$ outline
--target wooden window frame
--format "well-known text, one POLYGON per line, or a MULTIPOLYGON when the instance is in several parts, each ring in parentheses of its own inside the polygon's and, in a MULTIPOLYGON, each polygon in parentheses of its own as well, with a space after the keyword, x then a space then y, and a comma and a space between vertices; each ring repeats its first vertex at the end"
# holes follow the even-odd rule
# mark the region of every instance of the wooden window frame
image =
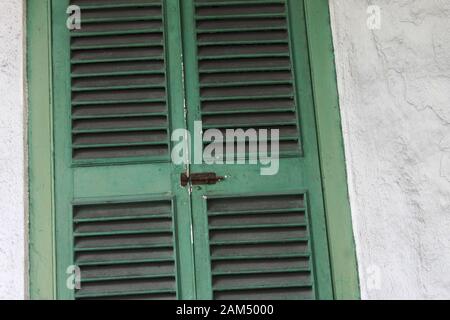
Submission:
MULTIPOLYGON (((29 298, 34 299, 56 299, 56 281, 54 179, 52 75, 51 36, 51 0, 27 0, 27 61, 28 116, 29 214, 29 298)), ((334 299, 360 299, 357 265, 348 192, 343 141, 338 98, 328 0, 304 0, 311 72, 321 171, 333 283, 334 299)))

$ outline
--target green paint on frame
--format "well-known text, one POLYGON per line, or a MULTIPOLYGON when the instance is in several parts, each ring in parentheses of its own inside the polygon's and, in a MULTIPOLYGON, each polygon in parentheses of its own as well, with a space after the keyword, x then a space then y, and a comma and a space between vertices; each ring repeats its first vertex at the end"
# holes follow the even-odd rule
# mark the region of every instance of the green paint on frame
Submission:
POLYGON ((335 299, 359 299, 360 295, 357 264, 355 250, 350 209, 342 132, 334 60, 334 53, 330 21, 328 0, 305 0, 305 7, 312 79, 316 117, 324 199, 327 219, 327 229, 329 241, 334 293, 335 299))
POLYGON ((56 295, 55 279, 54 232, 53 166, 52 99, 52 81, 51 42, 51 0, 41 0, 39 1, 26 1, 27 23, 27 69, 28 91, 28 128, 29 184, 29 298, 34 299, 54 299, 56 295))

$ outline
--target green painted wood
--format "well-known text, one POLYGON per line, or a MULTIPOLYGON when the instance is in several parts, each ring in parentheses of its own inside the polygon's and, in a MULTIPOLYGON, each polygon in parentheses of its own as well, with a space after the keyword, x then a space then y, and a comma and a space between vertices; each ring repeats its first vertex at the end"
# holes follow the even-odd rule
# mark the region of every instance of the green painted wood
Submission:
POLYGON ((66 10, 69 4, 69 0, 64 0, 60 1, 52 1, 52 32, 53 38, 52 45, 53 67, 53 100, 56 107, 53 111, 55 163, 55 219, 56 263, 57 299, 74 299, 74 291, 67 287, 67 269, 74 264, 73 254, 72 201, 74 200, 73 187, 74 183, 73 178, 72 166, 71 137, 71 104, 70 99, 71 85, 69 76, 70 72, 70 49, 68 45, 70 39, 69 34, 69 30, 64 26, 67 18, 66 10))
MULTIPOLYGON (((260 176, 260 165, 191 165, 190 172, 214 172, 227 178, 215 185, 201 186, 192 186, 192 205, 197 291, 197 299, 212 299, 215 291, 221 291, 220 287, 215 287, 211 270, 213 261, 230 259, 211 257, 210 244, 217 244, 209 239, 209 234, 215 230, 208 225, 208 201, 217 197, 225 197, 238 194, 241 198, 257 195, 306 194, 308 211, 311 218, 311 249, 314 258, 313 283, 315 297, 319 299, 333 299, 327 240, 318 154, 308 55, 302 1, 293 0, 285 2, 289 14, 279 15, 288 19, 290 50, 288 55, 293 57, 293 71, 295 95, 279 95, 278 97, 294 97, 298 110, 298 118, 281 124, 300 125, 303 157, 299 153, 280 159, 280 172, 274 176, 260 176)), ((203 98, 199 91, 199 72, 203 72, 199 65, 197 46, 194 0, 182 1, 185 68, 186 86, 186 98, 188 109, 188 127, 193 133, 194 123, 202 118, 201 104, 206 101, 238 100, 242 97, 225 97, 203 98)), ((254 124, 236 121, 232 124, 239 128, 255 126, 254 124)), ((259 287, 246 286, 237 288, 229 287, 228 291, 257 288, 259 287)), ((203 129, 229 126, 212 125, 203 125, 203 129)), ((244 97, 250 100, 262 98, 248 95, 244 97)), ((259 66, 257 70, 270 70, 270 67, 259 66)), ((237 18, 241 15, 231 15, 226 18, 237 18)), ((288 288, 282 284, 274 288, 288 288)), ((278 95, 267 95, 267 100, 278 95)), ((233 259, 251 258, 238 256, 233 259)), ((257 14, 259 18, 265 14, 257 14)), ((267 125, 274 124, 268 121, 267 125)))
POLYGON ((53 161, 52 152, 53 148, 52 119, 52 87, 51 34, 50 0, 27 1, 27 70, 28 92, 28 147, 29 167, 28 171, 29 187, 29 295, 30 299, 52 299, 56 298, 55 291, 54 222, 53 175, 53 161))
MULTIPOLYGON (((147 290, 136 292, 122 291, 118 292, 84 291, 105 280, 112 283, 121 277, 100 277, 91 278, 83 284, 88 287, 75 294, 66 285, 66 268, 76 262, 76 255, 98 253, 117 250, 138 250, 150 248, 154 251, 173 247, 163 243, 157 246, 126 244, 120 245, 95 247, 89 246, 77 247, 74 242, 95 239, 119 239, 123 236, 142 236, 155 237, 166 234, 173 235, 174 257, 162 257, 105 261, 100 258, 76 263, 82 269, 88 267, 103 267, 115 264, 133 266, 139 263, 175 262, 176 288, 177 297, 183 299, 191 299, 195 297, 191 240, 190 235, 190 204, 188 191, 179 185, 179 176, 187 168, 171 164, 168 155, 149 159, 129 156, 119 161, 115 159, 72 159, 72 150, 91 148, 95 149, 132 144, 128 143, 118 144, 72 145, 71 133, 125 132, 166 130, 166 126, 132 128, 72 129, 72 122, 71 106, 99 105, 98 101, 71 101, 71 94, 79 92, 80 88, 74 89, 71 84, 71 58, 69 45, 71 36, 65 25, 66 11, 69 0, 53 1, 52 19, 54 42, 53 50, 54 62, 54 99, 59 108, 54 114, 55 131, 56 197, 56 237, 57 273, 58 299, 66 299, 100 297, 142 294, 159 294, 173 292, 175 290, 147 290), (172 228, 151 227, 163 216, 158 215, 158 219, 147 218, 143 215, 119 218, 110 215, 103 219, 73 219, 75 205, 88 208, 101 204, 123 204, 140 202, 151 199, 158 195, 162 195, 172 200, 172 228), (148 229, 118 230, 80 232, 74 231, 73 222, 87 226, 103 223, 141 221, 143 218, 150 224, 148 229)), ((174 128, 185 128, 184 116, 179 107, 183 102, 183 95, 179 8, 176 0, 164 1, 163 25, 166 35, 164 60, 166 65, 163 71, 167 78, 163 88, 167 86, 167 100, 170 122, 169 135, 174 128)), ((165 99, 133 99, 122 103, 167 101, 165 99)), ((101 90, 122 90, 137 87, 130 85, 125 88, 101 88, 101 90)), ((149 278, 147 274, 139 277, 149 279, 164 278, 163 274, 149 278)), ((111 117, 94 117, 90 120, 124 118, 111 117)), ((157 145, 163 142, 152 142, 141 145, 157 145)), ((92 48, 99 46, 83 46, 83 49, 92 48)), ((139 279, 127 276, 128 281, 139 279)), ((101 101, 102 105, 115 101, 101 101)), ((129 75, 129 72, 121 72, 120 75, 129 75)), ((93 59, 96 63, 106 62, 93 59)))
MULTIPOLYGON (((319 252, 316 261, 315 284, 318 298, 359 298, 359 293, 356 263, 350 217, 337 95, 327 1, 302 1, 288 0, 290 11, 290 35, 293 52, 309 51, 309 56, 295 54, 297 98, 300 103, 300 121, 302 132, 304 158, 289 157, 282 159, 280 176, 269 183, 259 175, 259 168, 237 166, 233 168, 194 166, 190 170, 202 171, 207 168, 231 177, 218 186, 194 187, 192 201, 185 189, 179 185, 179 175, 188 168, 155 163, 151 164, 131 158, 117 167, 114 161, 86 163, 73 169, 71 163, 69 111, 70 78, 79 78, 77 74, 70 75, 69 63, 79 63, 70 59, 68 53, 69 47, 51 45, 50 26, 52 21, 55 41, 68 43, 70 36, 60 25, 65 25, 65 0, 53 3, 53 22, 51 15, 51 0, 27 2, 28 40, 29 127, 30 225, 30 297, 46 299, 74 297, 65 287, 65 266, 73 260, 71 213, 73 204, 90 201, 94 203, 124 197, 125 201, 136 201, 136 194, 164 194, 174 197, 174 218, 178 290, 178 298, 211 298, 211 274, 208 242, 207 205, 208 199, 239 194, 258 195, 273 191, 302 194, 307 190, 308 208, 312 213, 313 251, 319 252), (56 192, 52 185, 53 177, 52 138, 54 129, 56 160, 55 166, 56 192), (326 246, 329 241, 334 295, 331 290, 326 246), (319 163, 316 151, 319 150, 322 179, 317 175, 319 163), (191 245, 191 224, 196 243, 195 250, 191 245), (310 124, 317 120, 318 147, 316 141, 316 128, 310 124), (52 63, 56 68, 53 74, 56 84, 52 87, 52 63), (313 91, 300 85, 311 82, 313 91), (320 213, 324 211, 322 198, 325 204, 326 222, 320 213), (53 200, 56 196, 57 200, 54 217, 53 200), (52 105, 59 106, 53 116, 52 105), (145 182, 147 175, 155 178, 145 182), (55 236, 58 240, 58 247, 54 245, 55 236), (301 172, 297 177, 291 172, 301 172), (98 187, 92 181, 101 182, 98 187), (189 214, 191 205, 194 215, 189 214)), ((180 1, 171 0, 166 3, 165 26, 168 30, 168 49, 166 53, 171 123, 171 129, 185 127, 184 115, 177 106, 184 105, 181 67, 182 62, 180 1)), ((188 110, 188 127, 192 126, 193 121, 200 118, 196 63, 186 64, 196 61, 195 37, 189 32, 183 32, 186 74, 186 98, 188 110)), ((183 1, 183 30, 194 30, 193 18, 185 15, 193 10, 191 1, 183 1)), ((91 73, 87 76, 121 74, 154 74, 161 71, 91 73)), ((99 21, 146 21, 145 17, 144 18, 95 19, 99 21)), ((284 67, 264 67, 250 70, 291 70, 284 67)), ((211 30, 199 29, 202 34, 223 33, 222 29, 211 30)), ((208 68, 204 74, 214 74, 221 71, 208 68)), ((155 292, 146 290, 127 294, 143 294, 155 292)), ((211 241, 213 245, 227 244, 223 241, 211 241)), ((105 296, 120 296, 120 293, 105 293, 105 296)), ((174 290, 160 290, 161 295, 174 290)), ((210 216, 224 214, 211 211, 210 216)), ((110 250, 125 249, 117 246, 110 250)), ((229 68, 229 72, 242 70, 229 68)), ((89 63, 103 62, 95 59, 89 63)), ((101 222, 100 218, 89 222, 101 222)), ((266 1, 274 4, 281 1, 266 1)), ((79 219, 80 223, 90 221, 79 219)), ((77 251, 86 252, 81 247, 77 251)))
MULTIPOLYGON (((196 299, 196 288, 194 272, 194 259, 191 232, 192 221, 190 196, 187 189, 181 186, 180 181, 181 174, 189 170, 187 165, 172 165, 171 183, 172 187, 172 191, 175 196, 177 213, 175 217, 176 233, 176 239, 178 247, 177 256, 178 276, 181 294, 178 298, 189 299, 196 299)), ((168 0, 167 3, 166 20, 171 23, 167 25, 168 40, 169 46, 168 50, 169 56, 168 62, 169 74, 168 78, 170 97, 171 115, 171 131, 178 129, 186 129, 186 123, 184 111, 181 110, 185 102, 184 93, 184 81, 182 68, 183 60, 183 53, 181 33, 182 28, 181 23, 181 9, 179 0, 168 0)))
POLYGON ((311 64, 311 69, 317 124, 325 206, 327 215, 327 221, 335 299, 359 299, 360 295, 358 273, 349 200, 340 114, 334 60, 334 53, 330 22, 328 0, 305 0, 305 7, 311 64))

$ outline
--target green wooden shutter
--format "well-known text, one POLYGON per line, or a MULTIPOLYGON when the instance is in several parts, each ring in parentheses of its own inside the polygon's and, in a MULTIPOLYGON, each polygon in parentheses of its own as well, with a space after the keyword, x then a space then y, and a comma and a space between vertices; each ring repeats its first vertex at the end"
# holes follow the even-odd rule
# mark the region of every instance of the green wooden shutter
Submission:
POLYGON ((184 127, 181 58, 178 1, 148 0, 53 0, 53 62, 54 88, 56 233, 58 297, 73 299, 160 299, 191 298, 195 296, 193 281, 188 190, 179 185, 179 176, 187 168, 173 165, 170 160, 170 134, 173 128, 184 127), (66 27, 66 10, 69 5, 78 5, 81 9, 81 29, 69 31, 66 27), (66 269, 72 265, 81 267, 81 290, 68 287, 66 269))
POLYGON ((249 0, 229 1, 207 0, 53 0, 53 51, 55 159, 56 250, 58 298, 83 299, 170 299, 174 298, 225 299, 230 298, 295 299, 332 298, 324 214, 302 0, 249 0), (170 133, 177 128, 193 129, 195 120, 203 120, 204 129, 263 128, 281 130, 280 172, 274 176, 261 176, 259 165, 173 165, 170 160, 170 133), (216 185, 182 187, 179 175, 188 172, 214 172, 227 178, 216 185), (82 8, 82 30, 69 31, 66 27, 66 9, 72 3, 82 8), (68 289, 66 269, 72 265, 81 267, 81 289, 68 289))
MULTIPOLYGON (((227 178, 216 185, 194 187, 192 192, 195 259, 197 278, 197 296, 202 299, 297 299, 332 298, 332 293, 317 147, 302 0, 243 0, 237 1, 183 0, 184 44, 188 114, 189 118, 188 126, 192 131, 194 121, 202 120, 204 129, 278 129, 280 133, 280 172, 273 176, 261 176, 259 165, 192 165, 191 172, 215 172, 227 178)), ((244 142, 234 142, 234 151, 244 142)), ((248 150, 237 158, 248 157, 248 150)), ((224 149, 223 156, 230 150, 224 149)))

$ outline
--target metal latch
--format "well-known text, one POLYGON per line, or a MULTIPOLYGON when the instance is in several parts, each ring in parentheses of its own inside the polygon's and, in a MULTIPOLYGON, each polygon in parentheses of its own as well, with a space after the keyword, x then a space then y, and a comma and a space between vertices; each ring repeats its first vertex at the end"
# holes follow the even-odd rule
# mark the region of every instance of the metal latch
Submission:
POLYGON ((218 176, 214 173, 209 172, 207 173, 194 173, 189 176, 185 173, 181 173, 181 184, 184 188, 185 185, 186 187, 189 182, 193 185, 212 185, 224 179, 224 177, 220 176, 218 176))

